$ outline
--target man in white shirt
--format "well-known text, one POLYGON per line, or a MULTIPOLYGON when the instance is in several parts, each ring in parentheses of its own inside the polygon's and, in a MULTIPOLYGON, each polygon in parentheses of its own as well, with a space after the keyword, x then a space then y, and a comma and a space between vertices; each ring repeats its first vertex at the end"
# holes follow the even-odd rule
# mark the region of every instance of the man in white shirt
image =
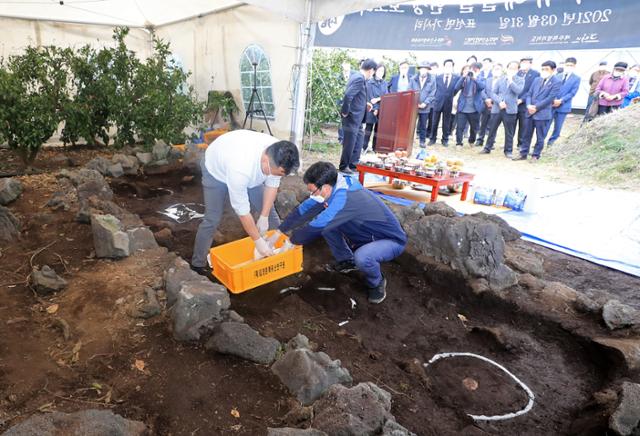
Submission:
POLYGON ((191 263, 193 269, 200 273, 207 273, 207 256, 212 244, 214 234, 222 217, 227 196, 245 231, 255 242, 257 251, 265 257, 274 253, 263 237, 267 230, 277 228, 281 222, 273 207, 281 177, 296 171, 299 166, 299 155, 297 147, 289 141, 281 141, 269 135, 249 130, 237 130, 222 135, 210 144, 201 163, 205 210, 205 215, 197 231, 191 263), (252 213, 260 215, 256 222, 252 213))

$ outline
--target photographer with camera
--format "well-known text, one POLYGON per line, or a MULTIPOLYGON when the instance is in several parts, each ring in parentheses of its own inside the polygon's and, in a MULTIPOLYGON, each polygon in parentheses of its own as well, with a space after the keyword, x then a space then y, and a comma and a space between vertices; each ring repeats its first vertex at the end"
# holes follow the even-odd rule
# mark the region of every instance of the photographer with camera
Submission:
POLYGON ((468 122, 470 126, 469 144, 474 145, 479 127, 480 115, 484 109, 484 103, 482 97, 482 92, 485 87, 485 80, 478 75, 482 68, 482 63, 475 62, 471 65, 467 74, 459 79, 454 90, 454 94, 460 91, 460 95, 458 100, 457 115, 456 146, 463 146, 463 135, 468 122))

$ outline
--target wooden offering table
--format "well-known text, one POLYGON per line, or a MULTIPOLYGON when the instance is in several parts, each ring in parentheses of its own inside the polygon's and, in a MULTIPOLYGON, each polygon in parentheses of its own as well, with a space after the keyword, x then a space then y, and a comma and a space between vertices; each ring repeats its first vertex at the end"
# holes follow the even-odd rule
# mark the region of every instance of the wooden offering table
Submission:
POLYGON ((363 185, 365 173, 370 173, 385 176, 389 178, 389 183, 392 184, 394 179, 404 180, 420 184, 427 185, 432 187, 431 196, 431 202, 437 202, 439 187, 449 186, 457 184, 462 184, 462 190, 460 200, 465 201, 468 193, 469 183, 473 180, 474 175, 470 173, 459 173, 455 178, 448 175, 442 176, 426 177, 414 175, 407 173, 402 173, 381 168, 358 164, 356 166, 359 173, 359 181, 363 185))

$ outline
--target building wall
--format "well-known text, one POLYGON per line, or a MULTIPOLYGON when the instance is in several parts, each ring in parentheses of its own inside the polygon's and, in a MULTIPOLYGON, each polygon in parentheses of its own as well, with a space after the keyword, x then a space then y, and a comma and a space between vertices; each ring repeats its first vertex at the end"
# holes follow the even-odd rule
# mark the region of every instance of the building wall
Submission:
MULTIPOLYGON (((231 91, 241 111, 237 118, 241 123, 244 118, 241 94, 240 77, 240 59, 245 48, 251 44, 258 44, 263 48, 270 60, 272 76, 273 97, 275 106, 275 117, 269 123, 274 135, 282 139, 289 139, 292 113, 292 69, 296 62, 296 47, 298 43, 299 24, 253 6, 239 6, 232 9, 183 22, 162 26, 157 29, 158 36, 171 42, 171 50, 187 70, 192 71, 191 81, 200 99, 205 99, 209 90, 231 91)), ((254 121, 254 129, 267 132, 264 123, 254 121)))
MULTIPOLYGON (((14 54, 18 54, 26 47, 30 45, 40 46, 49 45, 55 45, 63 47, 80 47, 86 44, 91 44, 97 47, 112 45, 113 26, 89 25, 18 19, 0 17, 0 28, 2 32, 0 39, 0 58, 5 58, 14 54)), ((149 32, 142 29, 131 29, 126 42, 130 49, 138 53, 141 58, 146 58, 150 52, 149 32)))

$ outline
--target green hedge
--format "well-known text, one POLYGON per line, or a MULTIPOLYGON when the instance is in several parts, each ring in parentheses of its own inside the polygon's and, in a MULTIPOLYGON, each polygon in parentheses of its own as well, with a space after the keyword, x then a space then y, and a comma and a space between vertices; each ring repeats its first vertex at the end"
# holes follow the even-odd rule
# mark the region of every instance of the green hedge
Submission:
POLYGON ((59 48, 54 46, 38 47, 27 47, 22 54, 12 56, 0 63, 0 139, 16 150, 26 165, 32 163, 41 147, 54 133, 60 122, 64 122, 61 139, 66 144, 74 144, 82 139, 89 144, 109 145, 109 130, 115 127, 114 146, 119 147, 133 144, 137 141, 150 148, 157 139, 170 143, 180 143, 185 141, 184 129, 202 122, 204 103, 197 101, 192 88, 186 83, 190 74, 178 67, 172 59, 169 44, 153 36, 153 51, 149 58, 142 61, 126 45, 125 41, 129 28, 115 28, 113 36, 115 46, 99 49, 87 45, 76 50, 59 48))

